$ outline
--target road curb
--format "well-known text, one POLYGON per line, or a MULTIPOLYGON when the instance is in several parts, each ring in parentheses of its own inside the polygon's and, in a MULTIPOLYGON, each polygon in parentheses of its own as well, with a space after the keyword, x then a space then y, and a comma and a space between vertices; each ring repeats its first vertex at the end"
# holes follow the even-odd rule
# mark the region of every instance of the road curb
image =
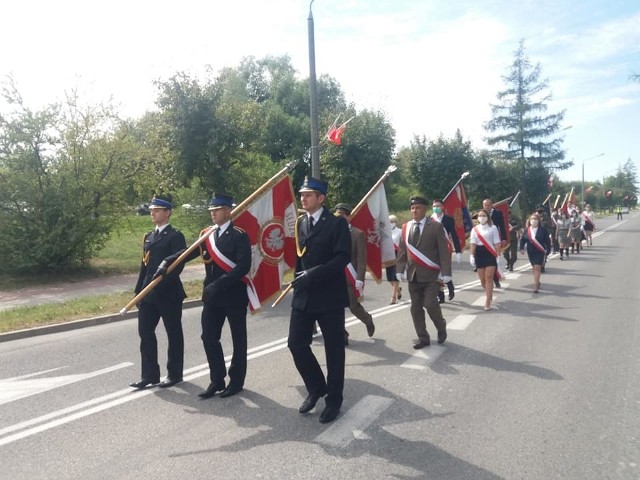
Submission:
MULTIPOLYGON (((76 320, 64 323, 36 327, 8 332, 0 334, 0 343, 37 336, 69 331, 82 328, 106 324, 129 319, 137 317, 137 310, 133 310, 124 315, 116 314, 102 316, 76 320)), ((183 309, 203 306, 201 300, 192 300, 183 303, 183 309)))

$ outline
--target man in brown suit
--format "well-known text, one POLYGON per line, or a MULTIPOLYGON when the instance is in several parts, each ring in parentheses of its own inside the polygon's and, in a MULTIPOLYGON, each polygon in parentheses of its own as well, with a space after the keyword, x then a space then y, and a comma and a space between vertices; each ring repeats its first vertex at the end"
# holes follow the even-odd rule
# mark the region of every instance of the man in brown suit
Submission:
POLYGON ((427 201, 424 197, 415 196, 410 199, 410 207, 412 220, 404 224, 397 257, 397 277, 399 281, 408 280, 411 303, 411 313, 418 340, 413 344, 414 349, 420 349, 430 345, 430 339, 426 326, 425 307, 438 332, 438 343, 443 344, 447 337, 446 324, 437 298, 441 282, 446 283, 451 280, 451 257, 448 251, 446 235, 442 224, 430 218, 426 218, 427 201))
MULTIPOLYGON (((363 231, 349 224, 351 236, 351 266, 354 268, 350 271, 355 274, 355 285, 349 279, 349 275, 347 278, 349 298, 350 303, 349 308, 352 314, 366 325, 368 337, 372 337, 375 331, 372 315, 368 313, 360 302, 355 290, 363 291, 367 262, 367 248, 365 236, 363 231)), ((348 220, 352 210, 351 205, 344 203, 339 203, 334 208, 334 213, 343 217, 348 220)), ((348 345, 348 339, 349 335, 345 328, 344 337, 345 345, 348 345)))

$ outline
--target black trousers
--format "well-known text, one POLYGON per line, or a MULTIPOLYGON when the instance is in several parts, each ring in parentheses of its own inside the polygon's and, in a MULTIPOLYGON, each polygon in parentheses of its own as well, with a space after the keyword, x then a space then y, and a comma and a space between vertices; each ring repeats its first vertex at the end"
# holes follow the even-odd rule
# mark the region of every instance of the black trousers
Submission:
POLYGON ((310 313, 296 309, 292 309, 290 320, 288 343, 295 365, 305 384, 308 393, 322 396, 326 394, 326 404, 338 408, 342 405, 343 397, 345 362, 344 331, 345 314, 344 307, 326 312, 318 313, 310 313), (317 320, 323 335, 327 369, 326 379, 320 366, 311 348, 313 327, 317 320))
POLYGON ((168 340, 167 369, 169 378, 182 378, 183 373, 184 339, 181 321, 182 313, 182 302, 177 303, 159 304, 148 302, 139 303, 138 316, 138 331, 140 338, 140 343, 142 379, 156 381, 160 380, 160 370, 158 362, 157 341, 155 330, 161 317, 164 324, 168 340))
POLYGON ((210 371, 210 382, 218 385, 223 384, 227 373, 224 357, 224 353, 220 341, 222 329, 226 318, 228 319, 232 338, 233 352, 229 370, 229 385, 244 387, 247 367, 247 329, 246 325, 247 305, 242 306, 224 307, 217 306, 204 302, 201 318, 202 333, 201 337, 208 362, 210 371))

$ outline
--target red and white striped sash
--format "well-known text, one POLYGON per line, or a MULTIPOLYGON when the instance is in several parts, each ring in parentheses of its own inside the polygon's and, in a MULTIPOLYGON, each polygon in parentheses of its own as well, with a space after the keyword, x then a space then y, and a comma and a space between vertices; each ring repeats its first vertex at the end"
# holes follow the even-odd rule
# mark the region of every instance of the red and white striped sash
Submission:
POLYGON ((356 283, 357 277, 357 273, 352 263, 349 263, 345 268, 345 272, 347 280, 349 284, 354 291, 356 298, 362 297, 363 291, 357 288, 356 283))
POLYGON ((527 233, 529 241, 535 248, 541 252, 541 253, 546 254, 546 251, 542 244, 536 239, 531 227, 529 226, 527 230, 527 233))
POLYGON ((590 226, 594 227, 595 226, 591 219, 583 212, 582 215, 585 221, 589 223, 590 225, 590 226))
POLYGON ((404 224, 402 228, 403 228, 403 235, 408 253, 413 262, 425 268, 438 271, 440 270, 440 266, 434 262, 421 252, 413 245, 409 243, 409 234, 411 229, 407 228, 407 224, 404 224))
POLYGON ((488 242, 480 232, 477 225, 474 228, 476 235, 485 248, 495 257, 497 258, 498 257, 498 253, 493 245, 488 242))
MULTIPOLYGON (((223 254, 217 247, 213 238, 214 232, 212 232, 210 236, 207 238, 206 243, 207 248, 212 259, 221 269, 227 273, 231 271, 237 264, 223 254)), ((261 306, 256 289, 251 279, 246 275, 241 278, 242 283, 246 285, 250 305, 252 310, 258 310, 261 306)))

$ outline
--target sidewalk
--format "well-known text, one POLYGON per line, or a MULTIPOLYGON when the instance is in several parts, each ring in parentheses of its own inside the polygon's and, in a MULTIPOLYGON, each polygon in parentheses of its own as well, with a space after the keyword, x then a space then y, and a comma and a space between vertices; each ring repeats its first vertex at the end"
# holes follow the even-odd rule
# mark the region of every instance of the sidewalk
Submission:
MULTIPOLYGON (((130 291, 133 299, 133 291, 138 277, 138 273, 122 275, 101 277, 91 280, 84 280, 77 282, 68 282, 8 291, 0 291, 0 311, 12 308, 62 302, 82 297, 130 291)), ((203 280, 204 276, 204 267, 200 264, 186 266, 181 274, 182 281, 203 280)))

